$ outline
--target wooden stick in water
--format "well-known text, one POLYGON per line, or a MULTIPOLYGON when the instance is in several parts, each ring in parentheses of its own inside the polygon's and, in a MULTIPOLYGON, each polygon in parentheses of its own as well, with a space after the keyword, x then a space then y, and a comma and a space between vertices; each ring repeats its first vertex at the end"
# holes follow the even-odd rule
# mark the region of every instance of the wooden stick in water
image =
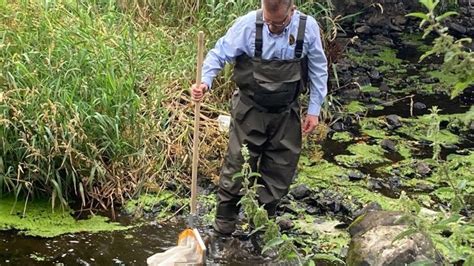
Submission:
MULTIPOLYGON (((195 117, 194 124, 193 153, 192 170, 192 176, 191 199, 191 215, 195 215, 197 206, 197 175, 199 156, 198 150, 199 140, 200 105, 200 101, 195 102, 194 119, 195 117)), ((203 61, 204 39, 204 34, 201 30, 198 35, 198 51, 197 62, 196 85, 199 87, 201 83, 202 67, 203 61)))

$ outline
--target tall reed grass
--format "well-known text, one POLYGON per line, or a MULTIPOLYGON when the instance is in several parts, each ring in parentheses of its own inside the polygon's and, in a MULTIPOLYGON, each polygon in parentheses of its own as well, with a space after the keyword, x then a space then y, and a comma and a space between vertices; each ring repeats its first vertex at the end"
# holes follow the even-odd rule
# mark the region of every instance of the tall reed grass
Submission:
MULTIPOLYGON (((53 206, 59 204, 64 205, 78 200, 84 208, 108 208, 145 190, 159 190, 171 184, 175 187, 187 188, 189 178, 192 125, 192 107, 187 90, 193 81, 195 58, 195 37, 198 30, 206 30, 209 47, 221 35, 235 18, 260 5, 260 0, 246 1, 203 0, 199 1, 102 0, 86 1, 55 0, 39 1, 18 0, 0 2, 0 193, 9 193, 22 198, 50 197, 53 206)), ((218 114, 226 113, 226 103, 232 88, 227 78, 219 78, 214 92, 204 104, 202 118, 205 122, 203 126, 201 175, 215 177, 225 150, 225 134, 218 131, 218 124, 213 120, 218 114)))

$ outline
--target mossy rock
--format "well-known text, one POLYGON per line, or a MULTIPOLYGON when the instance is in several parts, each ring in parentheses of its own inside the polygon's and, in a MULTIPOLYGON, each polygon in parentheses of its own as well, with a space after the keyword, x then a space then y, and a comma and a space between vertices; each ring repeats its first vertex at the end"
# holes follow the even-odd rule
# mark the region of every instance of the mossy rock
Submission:
POLYGON ((389 211, 373 211, 365 214, 352 223, 349 228, 352 237, 346 261, 347 265, 405 265, 422 260, 429 260, 436 264, 441 262, 441 258, 435 249, 430 238, 425 234, 416 232, 404 238, 400 239, 394 244, 395 239, 409 228, 408 219, 402 219, 404 213, 389 211))

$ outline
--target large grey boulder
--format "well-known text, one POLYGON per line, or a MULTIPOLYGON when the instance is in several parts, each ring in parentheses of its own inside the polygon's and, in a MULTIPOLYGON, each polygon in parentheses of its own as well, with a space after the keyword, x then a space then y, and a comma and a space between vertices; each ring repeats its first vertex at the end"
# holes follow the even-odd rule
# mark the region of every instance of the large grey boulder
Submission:
POLYGON ((417 233, 393 242, 394 239, 402 232, 410 227, 399 219, 404 215, 400 212, 382 211, 372 211, 361 215, 349 226, 349 231, 352 237, 350 244, 346 262, 348 266, 355 265, 406 265, 418 261, 431 261, 432 265, 442 265, 441 257, 435 249, 430 238, 421 233, 417 233))

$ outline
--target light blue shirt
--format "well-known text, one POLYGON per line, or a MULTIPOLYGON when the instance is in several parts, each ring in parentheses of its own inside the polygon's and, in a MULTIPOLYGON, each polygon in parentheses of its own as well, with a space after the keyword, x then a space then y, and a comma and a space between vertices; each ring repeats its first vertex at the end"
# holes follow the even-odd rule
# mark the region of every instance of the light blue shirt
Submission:
MULTIPOLYGON (((218 40, 214 48, 208 52, 203 65, 202 81, 211 88, 213 80, 226 63, 234 63, 236 58, 244 53, 250 57, 254 57, 256 26, 255 28, 256 16, 256 11, 252 11, 246 15, 238 18, 236 21, 223 37, 218 40)), ((308 67, 310 83, 309 85, 310 95, 308 110, 308 114, 313 115, 319 115, 322 104, 327 93, 327 62, 321 42, 319 25, 313 17, 308 16, 305 33, 303 49, 303 55, 308 55, 308 67)), ((263 37, 262 59, 294 59, 296 42, 291 45, 289 44, 290 34, 296 39, 299 25, 300 12, 296 10, 292 16, 290 24, 285 28, 284 32, 278 35, 273 34, 269 31, 268 26, 264 23, 263 32, 263 37)))

